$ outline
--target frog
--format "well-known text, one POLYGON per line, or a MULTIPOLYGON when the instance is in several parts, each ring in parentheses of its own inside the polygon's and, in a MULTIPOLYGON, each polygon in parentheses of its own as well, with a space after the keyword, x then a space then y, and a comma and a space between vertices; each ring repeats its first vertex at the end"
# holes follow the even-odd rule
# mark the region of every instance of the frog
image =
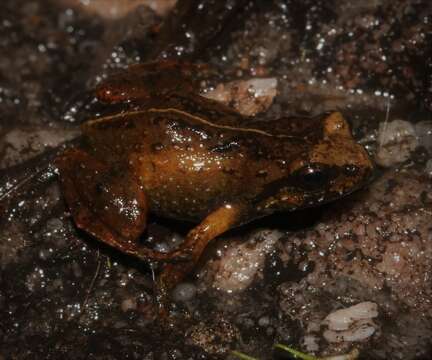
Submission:
POLYGON ((100 241, 124 253, 145 261, 161 262, 163 266, 157 282, 167 292, 193 271, 209 243, 231 229, 277 212, 288 212, 321 205, 341 198, 363 187, 370 179, 374 166, 365 148, 354 140, 349 123, 340 111, 332 111, 316 116, 282 116, 276 119, 261 119, 244 116, 224 104, 199 95, 199 82, 191 80, 195 72, 207 72, 207 66, 177 61, 160 61, 135 65, 106 79, 94 91, 96 98, 110 110, 105 114, 92 117, 81 124, 83 140, 80 145, 66 149, 56 160, 63 195, 76 226, 100 241), (140 244, 140 238, 145 231, 149 213, 164 217, 195 223, 179 247, 169 251, 158 251, 140 244))

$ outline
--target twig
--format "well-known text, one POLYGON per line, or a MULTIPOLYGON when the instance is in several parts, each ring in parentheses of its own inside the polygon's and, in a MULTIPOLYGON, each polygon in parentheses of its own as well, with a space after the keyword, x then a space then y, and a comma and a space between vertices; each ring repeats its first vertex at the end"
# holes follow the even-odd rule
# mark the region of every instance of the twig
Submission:
MULTIPOLYGON (((383 131, 382 134, 385 134, 387 130, 387 127, 390 114, 390 105, 391 101, 389 96, 388 99, 386 107, 386 115, 384 123, 383 131)), ((380 140, 379 147, 380 148, 382 147, 384 140, 384 136, 382 136, 380 140)))
POLYGON ((100 256, 100 252, 98 249, 98 253, 97 258, 98 262, 96 270, 89 287, 87 291, 87 294, 82 304, 82 311, 81 315, 84 314, 85 310, 90 294, 92 291, 94 287, 95 283, 100 271, 101 265, 100 256))
POLYGON ((231 350, 231 354, 239 358, 239 359, 246 360, 259 360, 253 357, 251 357, 245 354, 238 351, 234 351, 236 350, 232 351, 231 350))

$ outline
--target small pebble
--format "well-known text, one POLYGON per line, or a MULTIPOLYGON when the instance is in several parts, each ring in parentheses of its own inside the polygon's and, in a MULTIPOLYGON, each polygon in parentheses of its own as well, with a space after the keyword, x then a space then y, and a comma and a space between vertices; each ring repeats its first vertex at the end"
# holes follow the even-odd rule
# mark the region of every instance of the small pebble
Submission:
POLYGON ((42 260, 47 260, 50 256, 52 253, 51 249, 42 248, 39 252, 39 258, 42 260))
POLYGON ((418 145, 418 140, 414 126, 409 122, 402 120, 395 120, 391 122, 381 123, 379 127, 378 142, 379 145, 375 160, 378 164, 384 167, 389 167, 403 162, 409 159, 411 152, 415 150, 418 145))
POLYGON ((419 143, 419 145, 424 147, 429 153, 431 156, 432 154, 432 121, 421 121, 415 125, 415 128, 417 136, 419 143))
POLYGON ((270 324, 270 320, 268 316, 265 316, 261 317, 258 321, 258 325, 262 327, 266 327, 270 324))
POLYGON ((129 310, 136 310, 137 306, 136 300, 131 298, 123 300, 121 304, 121 308, 123 312, 127 312, 129 310))
POLYGON ((425 171, 426 175, 430 178, 432 178, 432 159, 428 160, 425 167, 425 171))
POLYGON ((184 302, 189 301, 195 297, 197 290, 196 286, 194 284, 190 283, 180 283, 182 284, 177 285, 173 291, 172 294, 173 300, 177 302, 184 302))

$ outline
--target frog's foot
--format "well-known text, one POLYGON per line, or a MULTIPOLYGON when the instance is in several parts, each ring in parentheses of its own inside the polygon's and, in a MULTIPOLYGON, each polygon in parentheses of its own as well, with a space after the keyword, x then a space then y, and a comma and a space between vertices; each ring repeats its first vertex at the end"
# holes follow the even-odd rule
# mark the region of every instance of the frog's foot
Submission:
POLYGON ((162 253, 139 245, 137 240, 144 230, 146 225, 147 205, 145 194, 137 182, 127 169, 113 170, 102 162, 96 159, 86 152, 78 149, 69 149, 55 161, 60 173, 60 177, 63 189, 63 193, 78 228, 82 229, 101 241, 127 254, 132 255, 144 260, 170 260, 175 258, 176 253, 162 253))
POLYGON ((191 92, 199 87, 199 83, 192 80, 197 72, 203 73, 208 70, 208 66, 201 64, 195 64, 173 60, 159 60, 161 61, 132 65, 127 69, 111 76, 105 81, 96 87, 96 97, 103 102, 113 104, 127 102, 146 101, 153 97, 158 93, 171 91, 182 92, 191 92))
POLYGON ((168 296, 170 290, 181 281, 187 275, 192 271, 197 264, 204 250, 210 241, 239 223, 242 213, 243 206, 239 205, 227 205, 221 207, 209 215, 198 225, 189 232, 184 243, 174 252, 177 256, 190 254, 190 261, 180 264, 170 263, 165 265, 158 279, 157 287, 158 301, 163 306, 168 296))

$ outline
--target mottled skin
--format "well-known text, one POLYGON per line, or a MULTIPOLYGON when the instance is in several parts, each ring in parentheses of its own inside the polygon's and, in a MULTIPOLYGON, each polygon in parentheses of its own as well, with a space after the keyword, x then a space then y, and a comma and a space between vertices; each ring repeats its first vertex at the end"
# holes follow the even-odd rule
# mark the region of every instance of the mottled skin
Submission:
POLYGON ((97 89, 96 93, 100 100, 110 104, 122 105, 122 110, 84 123, 81 128, 87 143, 84 147, 67 150, 57 161, 65 197, 77 225, 100 240, 124 252, 146 260, 182 260, 166 264, 160 278, 160 284, 168 290, 192 270, 209 241, 231 228, 277 211, 292 210, 321 204, 350 193, 365 183, 373 167, 365 149, 354 141, 347 123, 340 113, 335 112, 312 118, 286 118, 262 122, 247 118, 221 104, 193 93, 195 85, 186 78, 187 73, 194 69, 194 65, 170 62, 137 66, 108 80, 97 89), (160 253, 139 245, 138 238, 145 231, 147 211, 163 216, 200 223, 189 232, 184 243, 172 253, 160 253))

